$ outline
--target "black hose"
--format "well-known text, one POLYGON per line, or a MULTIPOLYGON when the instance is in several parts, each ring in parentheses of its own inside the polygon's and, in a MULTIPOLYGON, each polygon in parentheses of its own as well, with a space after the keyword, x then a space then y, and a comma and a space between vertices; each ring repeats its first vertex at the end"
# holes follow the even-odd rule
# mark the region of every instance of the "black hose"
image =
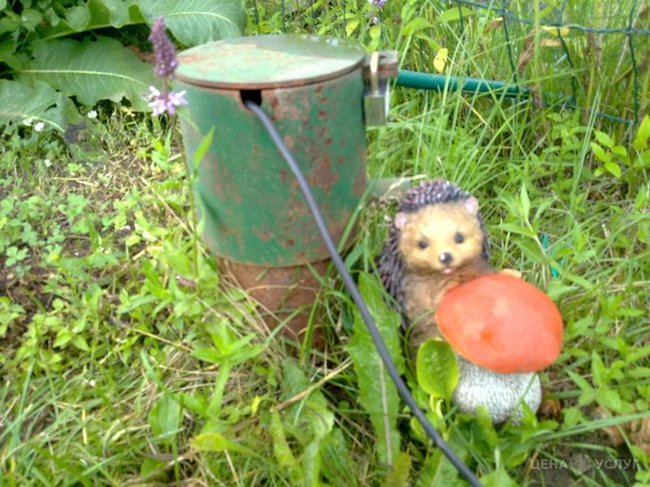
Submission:
POLYGON ((259 106, 251 101, 245 101, 245 105, 258 117, 280 152, 287 162, 298 182, 314 218, 319 231, 335 266, 340 274, 345 286, 359 310, 381 358, 385 365, 392 380, 396 386, 401 397, 421 424, 427 434, 466 480, 474 487, 481 487, 480 482, 464 463, 456 456, 419 408, 392 361, 371 315, 354 281, 345 266, 330 235, 314 197, 303 173, 285 144, 270 118, 259 106))

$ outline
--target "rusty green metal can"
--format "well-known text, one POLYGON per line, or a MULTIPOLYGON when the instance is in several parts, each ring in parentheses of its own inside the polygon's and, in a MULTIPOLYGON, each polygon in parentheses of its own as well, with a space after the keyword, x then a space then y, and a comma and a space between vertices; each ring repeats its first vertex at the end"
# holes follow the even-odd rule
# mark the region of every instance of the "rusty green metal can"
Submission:
POLYGON ((298 184, 281 155, 256 116, 245 107, 244 100, 254 100, 270 116, 310 183, 334 241, 340 240, 366 188, 365 130, 363 116, 364 79, 362 70, 365 54, 358 46, 338 40, 302 35, 272 35, 229 39, 197 46, 180 54, 175 88, 185 90, 189 105, 181 122, 187 160, 192 161, 200 143, 209 131, 214 130, 213 142, 200 164, 195 189, 205 222, 204 239, 210 248, 248 289, 267 288, 255 297, 274 313, 288 302, 295 308, 295 297, 286 293, 298 287, 315 290, 319 285, 306 266, 323 269, 328 255, 298 184), (278 286, 284 289, 283 296, 268 296, 277 292, 278 286))

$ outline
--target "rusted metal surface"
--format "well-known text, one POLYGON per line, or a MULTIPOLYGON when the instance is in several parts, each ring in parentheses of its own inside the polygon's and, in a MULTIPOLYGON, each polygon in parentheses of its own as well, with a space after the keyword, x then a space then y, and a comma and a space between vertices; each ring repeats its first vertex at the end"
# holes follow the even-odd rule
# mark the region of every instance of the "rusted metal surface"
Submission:
MULTIPOLYGON (((269 328, 273 329, 283 324, 282 333, 286 338, 302 343, 308 328, 309 317, 314 303, 321 288, 319 281, 314 272, 319 276, 325 275, 329 260, 311 263, 311 269, 307 266, 277 267, 270 267, 241 264, 225 259, 219 259, 220 266, 235 284, 246 290, 248 294, 260 304, 259 311, 269 328)), ((322 348, 325 342, 324 331, 317 325, 313 332, 311 345, 316 348, 322 348)))
MULTIPOLYGON (((231 260, 252 265, 279 266, 299 265, 324 259, 328 254, 295 178, 257 118, 244 107, 238 91, 209 89, 178 83, 178 88, 187 90, 189 118, 181 121, 188 160, 192 161, 203 136, 214 126, 214 141, 199 167, 195 189, 205 218, 205 239, 215 253, 231 260)), ((365 137, 362 109, 363 99, 363 81, 359 70, 312 87, 263 90, 261 106, 273 119, 285 142, 306 175, 333 238, 340 239, 366 188, 365 137)))
POLYGON ((364 51, 358 46, 350 42, 338 39, 296 34, 297 35, 269 35, 228 39, 200 45, 181 53, 178 58, 180 64, 176 74, 177 78, 186 83, 198 86, 227 89, 267 89, 303 86, 337 78, 345 74, 358 69, 364 59, 364 51))
MULTIPOLYGON (((366 188, 365 130, 363 120, 363 49, 340 41, 306 36, 262 36, 226 40, 195 47, 179 55, 176 89, 185 90, 188 104, 181 122, 185 148, 190 165, 205 135, 214 130, 213 141, 200 163, 194 188, 204 224, 203 239, 217 256, 225 273, 260 303, 260 310, 269 326, 274 327, 288 320, 283 330, 284 335, 302 343, 312 306, 321 287, 317 276, 325 273, 329 256, 295 177, 257 117, 244 106, 243 99, 254 99, 270 117, 307 178, 333 240, 341 240, 366 188)), ((316 329, 312 344, 319 349, 324 342, 322 330, 316 329)))

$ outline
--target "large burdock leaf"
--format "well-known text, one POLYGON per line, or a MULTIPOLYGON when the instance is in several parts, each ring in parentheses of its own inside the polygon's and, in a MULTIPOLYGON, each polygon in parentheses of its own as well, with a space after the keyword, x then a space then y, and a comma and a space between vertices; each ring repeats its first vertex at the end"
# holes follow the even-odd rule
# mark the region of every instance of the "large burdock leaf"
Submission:
MULTIPOLYGON (((384 464, 393 465, 400 450, 400 437, 397 428, 397 419, 400 407, 400 399, 396 388, 375 348, 374 343, 358 311, 355 309, 354 333, 348 347, 359 382, 359 402, 369 416, 377 435, 377 451, 379 459, 384 464)), ((400 345, 400 316, 383 302, 380 284, 367 274, 361 274, 359 280, 359 289, 376 323, 378 329, 395 365, 401 374, 404 370, 404 362, 400 345)))
POLYGON ((186 46, 192 46, 215 40, 230 37, 237 37, 242 35, 246 22, 246 13, 242 0, 142 0, 139 4, 140 9, 150 23, 157 17, 161 16, 165 18, 165 23, 176 39, 186 46))
POLYGON ((136 55, 117 41, 106 37, 101 37, 94 41, 87 40, 82 42, 68 39, 35 42, 33 50, 33 60, 19 71, 19 80, 33 83, 42 80, 47 81, 51 86, 69 96, 76 96, 77 100, 83 104, 91 106, 105 98, 119 103, 123 98, 128 99, 136 110, 147 110, 148 106, 145 97, 149 85, 155 84, 152 66, 139 60, 136 55))
POLYGON ((41 39, 52 39, 67 36, 73 33, 88 31, 109 27, 120 28, 126 25, 140 24, 146 22, 135 0, 88 0, 87 2, 67 9, 64 18, 58 18, 56 23, 46 23, 38 28, 41 39))
POLYGON ((36 122, 40 121, 60 131, 64 131, 64 105, 66 101, 62 95, 43 82, 38 82, 33 86, 18 81, 0 80, 0 126, 13 122, 18 123, 30 119, 36 122))

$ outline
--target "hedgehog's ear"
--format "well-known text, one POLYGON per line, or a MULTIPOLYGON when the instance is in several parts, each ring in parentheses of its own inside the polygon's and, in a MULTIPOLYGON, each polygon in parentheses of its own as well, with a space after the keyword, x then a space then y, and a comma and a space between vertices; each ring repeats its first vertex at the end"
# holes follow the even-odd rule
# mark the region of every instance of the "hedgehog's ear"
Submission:
POLYGON ((466 199, 464 203, 464 208, 465 206, 466 211, 472 215, 476 215, 478 214, 479 206, 478 200, 474 197, 469 197, 471 198, 466 199))
POLYGON ((406 224, 408 220, 408 216, 405 212, 400 212, 395 215, 394 223, 397 228, 397 229, 402 230, 406 224))

